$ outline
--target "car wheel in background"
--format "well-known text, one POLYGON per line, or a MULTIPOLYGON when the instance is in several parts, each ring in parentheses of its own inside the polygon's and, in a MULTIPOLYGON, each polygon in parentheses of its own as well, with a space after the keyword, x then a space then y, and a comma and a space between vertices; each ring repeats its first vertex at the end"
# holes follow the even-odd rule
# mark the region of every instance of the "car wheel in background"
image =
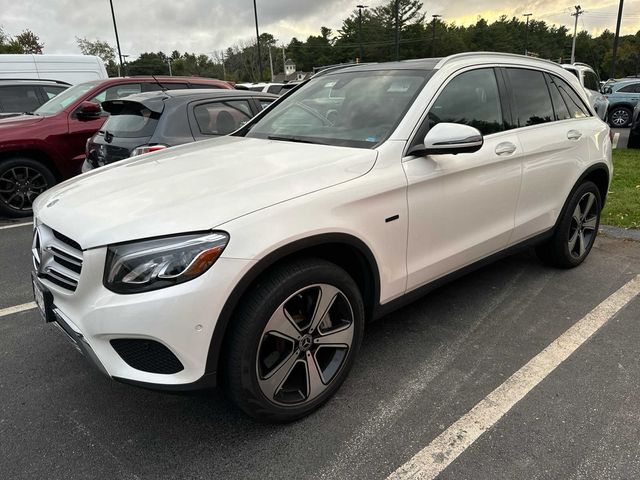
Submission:
POLYGON ((536 252, 542 261, 553 266, 561 268, 572 268, 578 266, 588 255, 595 241, 599 227, 601 208, 601 198, 599 190, 593 182, 587 181, 578 187, 573 193, 551 238, 542 244, 536 247, 536 252))
POLYGON ((631 122, 632 118, 632 111, 625 107, 616 107, 612 109, 609 115, 609 122, 611 126, 617 128, 621 128, 629 126, 631 122))
POLYGON ((15 158, 0 162, 0 213, 14 217, 24 217, 32 214, 32 204, 36 197, 56 183, 53 173, 41 163, 28 158, 15 158))
POLYGON ((309 414, 332 396, 348 374, 361 343, 364 324, 364 308, 360 291, 351 277, 335 264, 319 259, 306 259, 283 265, 271 271, 253 288, 233 319, 224 379, 229 396, 247 414, 262 421, 283 422, 295 420, 309 414))

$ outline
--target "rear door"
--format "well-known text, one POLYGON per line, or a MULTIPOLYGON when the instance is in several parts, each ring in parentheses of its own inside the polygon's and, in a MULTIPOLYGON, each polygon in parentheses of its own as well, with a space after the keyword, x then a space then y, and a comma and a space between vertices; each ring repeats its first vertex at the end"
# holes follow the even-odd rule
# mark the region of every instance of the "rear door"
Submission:
POLYGON ((409 228, 407 258, 408 279, 407 288, 411 290, 502 249, 507 245, 513 231, 515 210, 521 179, 521 159, 522 151, 517 134, 509 129, 510 119, 499 92, 504 91, 501 78, 494 68, 480 68, 459 73, 449 81, 437 95, 413 142, 421 143, 429 128, 440 122, 462 123, 478 128, 484 136, 484 144, 478 152, 454 155, 431 155, 423 157, 407 157, 402 161, 408 182, 409 228))
POLYGON ((601 123, 593 118, 587 107, 570 85, 558 76, 531 69, 515 68, 505 68, 504 73, 511 92, 511 104, 517 135, 524 151, 522 185, 517 209, 512 244, 546 231, 554 224, 576 179, 576 172, 584 169, 584 163, 589 161, 589 139, 593 137, 594 122, 601 123))

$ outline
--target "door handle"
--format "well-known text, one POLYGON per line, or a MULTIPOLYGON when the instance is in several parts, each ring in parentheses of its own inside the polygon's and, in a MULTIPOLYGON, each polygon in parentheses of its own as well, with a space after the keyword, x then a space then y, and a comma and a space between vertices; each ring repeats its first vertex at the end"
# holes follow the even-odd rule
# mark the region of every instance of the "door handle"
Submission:
POLYGON ((576 130, 569 130, 567 134, 567 138, 571 140, 577 140, 581 138, 582 137, 582 133, 576 130))
POLYGON ((499 144, 498 144, 495 149, 495 153, 500 156, 507 156, 513 154, 516 150, 517 149, 516 145, 510 142, 503 142, 499 144))

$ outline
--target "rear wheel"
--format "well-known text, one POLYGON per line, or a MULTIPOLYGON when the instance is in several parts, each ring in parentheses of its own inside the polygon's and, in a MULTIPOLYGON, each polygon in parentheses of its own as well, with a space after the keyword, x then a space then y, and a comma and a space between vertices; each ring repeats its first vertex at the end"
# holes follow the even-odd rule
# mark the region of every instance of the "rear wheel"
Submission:
POLYGON ((546 263, 561 268, 572 268, 582 263, 589 253, 595 241, 599 226, 601 207, 601 199, 599 190, 593 182, 588 181, 582 184, 572 195, 552 237, 547 241, 536 248, 537 255, 546 263))
POLYGON ((348 374, 360 345, 363 331, 364 311, 362 299, 356 284, 346 272, 334 264, 318 259, 300 260, 277 268, 251 292, 233 321, 225 372, 225 380, 230 398, 243 410, 252 417, 265 421, 282 422, 291 421, 309 414, 332 396, 348 374))
POLYGON ((41 163, 28 158, 15 158, 0 163, 0 213, 15 217, 24 217, 32 214, 32 204, 36 197, 56 183, 53 173, 41 163))

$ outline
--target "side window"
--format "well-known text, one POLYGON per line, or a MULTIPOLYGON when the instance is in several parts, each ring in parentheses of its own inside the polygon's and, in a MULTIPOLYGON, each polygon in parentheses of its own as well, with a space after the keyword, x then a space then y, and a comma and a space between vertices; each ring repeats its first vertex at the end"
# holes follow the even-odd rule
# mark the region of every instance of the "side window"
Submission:
POLYGON ((203 84, 191 83, 191 88, 202 89, 220 89, 221 87, 217 85, 213 84, 203 84))
POLYGON ((436 100, 428 114, 429 122, 429 128, 438 123, 446 122, 466 124, 477 128, 484 136, 503 130, 503 121, 497 81, 493 69, 486 68, 470 71, 460 74, 448 83, 436 100))
POLYGON ((551 96, 556 120, 564 120, 569 119, 574 117, 570 113, 568 108, 559 90, 557 85, 551 77, 548 77, 549 84, 549 89, 551 96))
POLYGON ((161 83, 165 88, 167 90, 188 89, 188 84, 184 83, 172 83, 168 82, 162 83, 161 81, 161 83))
POLYGON ((0 87, 0 102, 4 112, 31 112, 39 107, 42 103, 38 95, 37 87, 32 86, 22 85, 20 86, 12 86, 0 87))
POLYGON ((45 93, 47 97, 47 99, 49 99, 53 98, 66 89, 66 87, 57 86, 43 85, 42 88, 45 93))
POLYGON ((261 107, 261 110, 269 106, 269 105, 274 101, 270 99, 269 100, 265 99, 259 99, 259 103, 261 107))
POLYGON ((636 84, 629 84, 619 89, 618 92, 623 93, 635 93, 636 91, 636 84))
POLYGON ((550 95, 543 75, 540 71, 510 68, 506 70, 511 86, 515 117, 513 122, 520 127, 529 126, 554 121, 554 114, 550 95))
POLYGON ((586 71, 583 73, 584 77, 584 84, 585 88, 586 88, 593 91, 599 91, 599 83, 595 73, 594 73, 590 71, 586 71))
POLYGON ((244 100, 230 100, 228 101, 219 101, 205 104, 201 104, 194 107, 194 115, 201 134, 206 135, 225 135, 231 133, 240 127, 252 117, 251 109, 248 101, 244 100))
POLYGON ((590 116, 589 110, 584 103, 571 87, 565 81, 558 77, 552 76, 553 81, 556 85, 567 107, 572 118, 582 118, 590 116))
POLYGON ((134 83, 128 84, 116 85, 108 88, 101 92, 92 99, 93 102, 101 103, 106 100, 114 100, 138 93, 142 91, 140 83, 134 83))
POLYGON ((281 91, 282 87, 281 85, 272 85, 268 87, 267 90, 268 93, 277 94, 281 91))

